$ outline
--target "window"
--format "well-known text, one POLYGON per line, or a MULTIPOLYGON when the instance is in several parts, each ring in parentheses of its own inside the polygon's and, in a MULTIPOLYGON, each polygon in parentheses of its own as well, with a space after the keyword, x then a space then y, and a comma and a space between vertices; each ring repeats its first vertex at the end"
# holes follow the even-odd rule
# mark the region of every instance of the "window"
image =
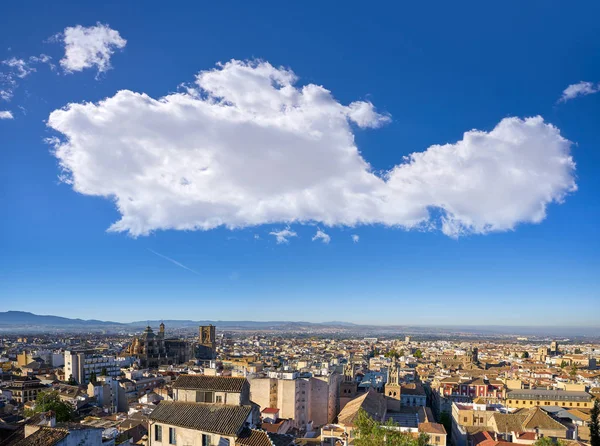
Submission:
POLYGON ((467 421, 467 417, 464 417, 463 420, 464 423, 468 422, 467 421))
POLYGON ((222 399, 223 399, 222 396, 218 395, 220 396, 216 396, 215 398, 215 402, 217 403, 221 403, 223 402, 222 399))
POLYGON ((169 444, 171 444, 175 445, 176 443, 176 432, 175 428, 169 427, 169 444))
POLYGON ((202 402, 211 403, 215 402, 214 399, 214 392, 212 392, 196 391, 196 402, 202 402))
POLYGON ((440 442, 440 438, 441 437, 437 436, 435 438, 435 443, 439 443, 440 442))
POLYGON ((208 434, 202 434, 202 446, 211 446, 211 436, 208 434))
POLYGON ((155 441, 162 442, 162 426, 158 425, 155 425, 155 441))

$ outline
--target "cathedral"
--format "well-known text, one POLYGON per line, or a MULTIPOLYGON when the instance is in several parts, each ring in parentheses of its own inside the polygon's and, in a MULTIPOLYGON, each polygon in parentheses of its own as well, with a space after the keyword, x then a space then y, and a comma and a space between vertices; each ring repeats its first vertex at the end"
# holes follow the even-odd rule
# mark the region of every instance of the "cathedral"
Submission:
POLYGON ((162 365, 181 364, 194 359, 214 359, 216 355, 216 340, 215 336, 216 332, 215 327, 211 325, 199 327, 199 336, 197 342, 173 338, 165 338, 165 325, 161 322, 158 333, 154 333, 151 327, 147 326, 144 332, 139 337, 135 337, 128 349, 128 354, 138 359, 141 367, 148 368, 154 368, 162 365))

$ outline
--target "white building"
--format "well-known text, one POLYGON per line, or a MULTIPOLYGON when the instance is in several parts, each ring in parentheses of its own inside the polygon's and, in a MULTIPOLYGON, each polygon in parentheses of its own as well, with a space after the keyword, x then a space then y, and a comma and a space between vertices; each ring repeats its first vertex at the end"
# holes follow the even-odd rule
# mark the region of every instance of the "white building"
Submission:
POLYGON ((95 353, 91 351, 79 351, 65 351, 64 356, 64 363, 65 377, 67 380, 72 377, 76 380, 78 384, 88 384, 92 373, 100 376, 104 370, 108 376, 117 377, 121 374, 121 366, 125 365, 124 361, 111 356, 106 356, 95 353))

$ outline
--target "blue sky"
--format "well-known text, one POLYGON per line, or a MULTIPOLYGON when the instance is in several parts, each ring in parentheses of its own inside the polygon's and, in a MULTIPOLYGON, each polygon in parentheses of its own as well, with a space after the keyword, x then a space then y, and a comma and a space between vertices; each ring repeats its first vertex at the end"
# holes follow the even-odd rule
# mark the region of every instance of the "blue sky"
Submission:
POLYGON ((110 320, 181 319, 345 321, 384 324, 598 325, 600 310, 599 282, 598 191, 600 94, 594 94, 600 79, 600 4, 589 0, 575 8, 563 2, 508 2, 484 5, 479 2, 417 4, 347 2, 344 7, 308 1, 289 8, 277 2, 206 4, 114 1, 100 4, 68 2, 3 5, 0 17, 0 60, 22 59, 37 71, 20 78, 13 63, 0 65, 0 72, 14 74, 13 97, 0 103, 0 111, 10 111, 14 119, 0 119, 0 202, 4 213, 0 225, 0 309, 110 320), (217 110, 205 101, 214 86, 242 96, 252 119, 270 119, 260 88, 250 82, 263 72, 282 80, 303 102, 293 103, 303 116, 289 125, 302 125, 317 135, 303 146, 282 130, 258 135, 229 121, 224 127, 199 109, 217 110), (195 196, 159 188, 157 171, 171 173, 195 188, 197 178, 187 179, 187 168, 206 162, 187 149, 218 128, 205 142, 226 172, 201 190, 217 200, 208 208, 195 196), (107 58, 110 68, 97 61, 66 60, 67 28, 97 26, 107 25, 126 41, 107 58), (89 163, 63 155, 75 185, 60 182, 59 158, 52 152, 60 146, 91 157, 89 163), (366 207, 351 211, 335 194, 351 191, 351 203, 358 202, 356 189, 366 190, 366 207), (159 171, 135 163, 139 171, 128 171, 129 161, 170 155, 159 171), (387 179, 386 174, 414 152, 431 155, 387 179), (560 101, 563 90, 582 81, 591 82, 586 94, 560 101), (315 201, 289 210, 286 202, 309 189, 315 201), (449 173, 445 183, 428 173, 437 155, 449 173), (452 194, 455 179, 478 185, 473 192, 452 194), (302 96, 302 86, 323 86, 331 95, 302 96), (288 229, 297 235, 280 244, 271 233, 288 229), (466 159, 444 158, 455 146, 469 151, 466 159), (496 148, 498 153, 467 171, 471 161, 496 148), (114 100, 101 106, 74 106, 61 114, 62 107, 108 99, 114 100), (341 160, 347 143, 356 147, 347 167, 341 160), (568 171, 557 161, 571 156, 577 168, 568 171), (108 190, 123 195, 122 213, 116 206, 108 190), (272 194, 289 187, 292 193, 279 203, 272 194), (126 214, 123 232, 106 232, 126 214), (132 95, 116 96, 119 90, 148 94, 148 100, 132 95), (473 128, 486 133, 479 138, 462 136, 473 128), (213 73, 200 84, 193 84, 199 72, 213 73), (385 205, 371 203, 380 192, 387 197, 385 205), (362 159, 371 166, 369 175, 356 165, 362 159), (311 240, 319 228, 331 238, 311 240), (43 54, 52 57, 49 63, 29 59, 43 54), (527 126, 523 119, 536 116, 544 120, 527 126), (327 187, 305 186, 334 178, 327 187), (450 146, 441 152, 427 149, 436 144, 450 146), (192 93, 179 85, 204 89, 203 93, 192 93), (523 181, 504 174, 519 170, 523 181), (268 146, 279 138, 291 145, 268 146), (189 225, 204 225, 209 230, 191 230, 189 225), (149 101, 173 95, 152 107, 149 101), (394 189, 394 181, 414 189, 394 189), (58 147, 44 140, 59 137, 58 147), (543 201, 545 216, 536 211, 543 201))

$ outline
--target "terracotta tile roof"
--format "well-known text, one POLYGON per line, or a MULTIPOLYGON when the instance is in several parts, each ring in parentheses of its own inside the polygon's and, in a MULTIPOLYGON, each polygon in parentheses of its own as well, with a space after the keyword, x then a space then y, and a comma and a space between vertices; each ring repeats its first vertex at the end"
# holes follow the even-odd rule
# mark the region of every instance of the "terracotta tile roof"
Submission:
POLYGON ((361 408, 366 411, 369 416, 375 420, 382 421, 387 411, 387 404, 384 396, 370 389, 368 392, 348 402, 338 416, 339 423, 349 425, 353 425, 358 413, 361 408))
POLYGON ((428 434, 442 435, 446 435, 447 434, 445 429, 443 425, 441 424, 429 422, 423 422, 425 423, 420 423, 418 427, 419 432, 422 432, 428 434))
POLYGON ((563 425, 555 420, 540 408, 536 407, 531 409, 526 419, 522 422, 523 429, 533 429, 537 428, 541 429, 564 430, 566 431, 568 429, 563 425))
POLYGON ((236 446, 289 446, 294 442, 294 437, 287 435, 276 434, 254 429, 245 429, 240 434, 236 440, 236 446))
POLYGON ((197 389, 213 391, 235 392, 240 393, 246 384, 248 385, 246 378, 236 377, 220 377, 201 375, 180 375, 174 383, 172 387, 175 389, 197 389))
POLYGON ((14 446, 53 446, 63 439, 69 435, 68 430, 64 429, 60 429, 45 427, 43 427, 34 433, 14 444, 14 446))
POLYGON ((246 420, 252 411, 252 406, 214 405, 216 404, 192 403, 173 401, 161 401, 153 412, 149 415, 150 420, 160 422, 165 424, 225 435, 237 435, 244 427, 246 420))

